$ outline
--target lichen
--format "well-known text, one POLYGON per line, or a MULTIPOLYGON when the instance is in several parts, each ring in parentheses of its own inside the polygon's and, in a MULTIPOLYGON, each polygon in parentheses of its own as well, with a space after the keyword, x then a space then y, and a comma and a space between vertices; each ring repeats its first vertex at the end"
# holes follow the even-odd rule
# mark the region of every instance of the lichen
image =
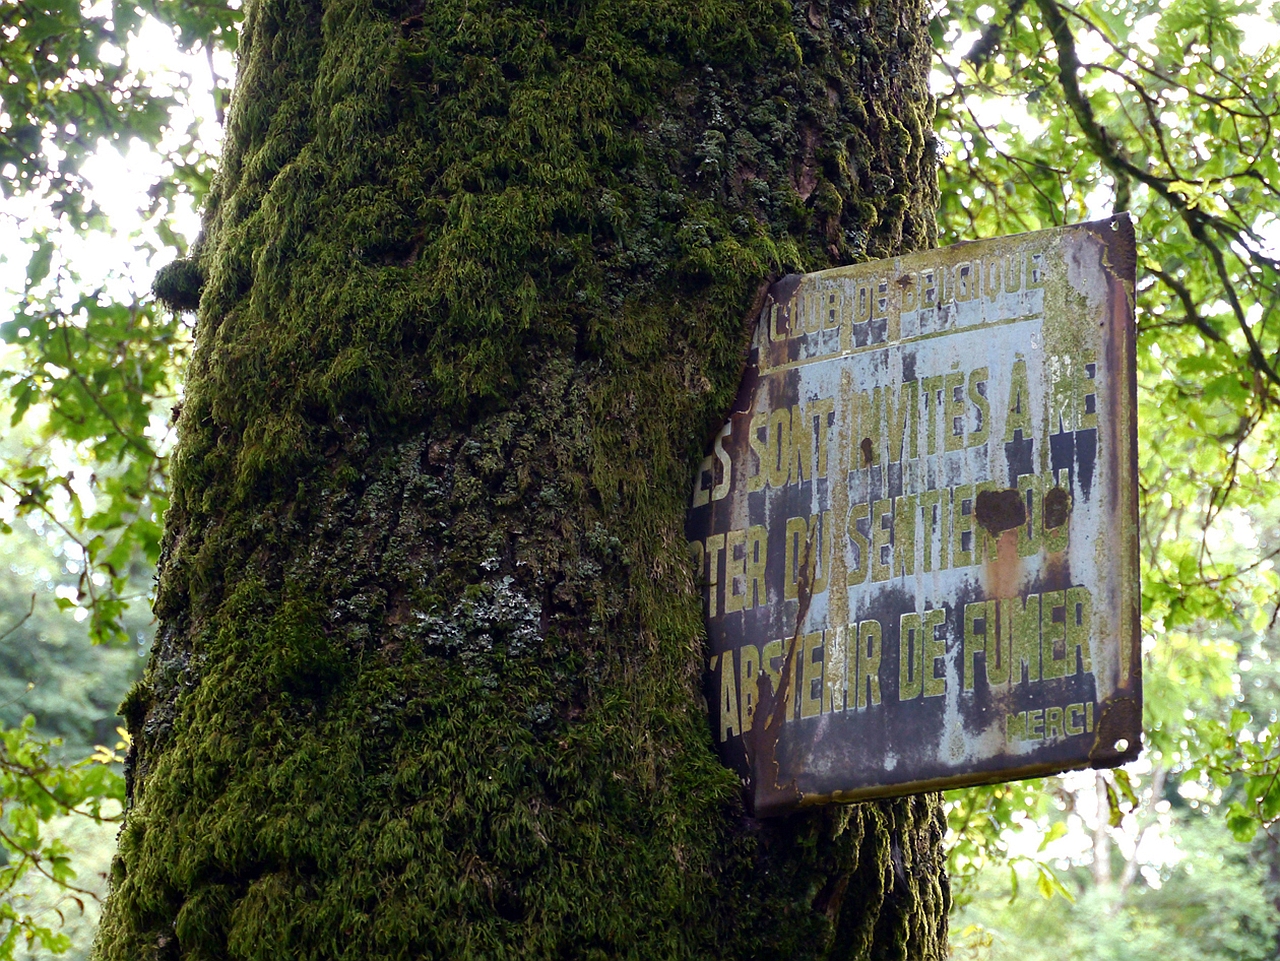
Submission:
POLYGON ((766 823, 746 818, 735 778, 715 760, 702 696, 703 630, 681 531, 691 474, 738 388, 753 301, 768 278, 931 244, 934 187, 924 6, 745 0, 498 4, 472 0, 250 0, 223 162, 198 248, 201 311, 183 414, 156 608, 162 626, 147 675, 125 705, 133 742, 130 804, 98 947, 98 958, 566 958, 942 957, 946 909, 937 803, 920 799, 819 811, 766 823))

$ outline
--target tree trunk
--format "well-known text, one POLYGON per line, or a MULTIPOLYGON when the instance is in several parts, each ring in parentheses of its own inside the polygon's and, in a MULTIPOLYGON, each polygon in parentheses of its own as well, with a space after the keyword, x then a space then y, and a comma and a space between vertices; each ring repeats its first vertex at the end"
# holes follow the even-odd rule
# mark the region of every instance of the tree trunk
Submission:
POLYGON ((745 817, 735 778, 715 760, 701 687, 705 633, 681 529, 692 475, 738 387, 756 301, 772 277, 929 246, 936 198, 925 6, 917 0, 866 6, 783 0, 500 2, 493 0, 254 0, 248 6, 224 156, 191 275, 203 286, 156 605, 160 627, 148 673, 123 706, 133 738, 129 808, 98 948, 100 959, 193 958, 939 958, 945 953, 948 897, 936 798, 836 807, 767 822, 745 817))

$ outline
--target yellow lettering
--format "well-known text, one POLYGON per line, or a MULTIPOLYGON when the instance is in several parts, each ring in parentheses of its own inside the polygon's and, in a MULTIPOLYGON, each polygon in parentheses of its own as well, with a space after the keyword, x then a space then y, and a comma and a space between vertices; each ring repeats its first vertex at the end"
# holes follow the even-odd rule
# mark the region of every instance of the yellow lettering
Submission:
POLYGON ((817 468, 816 477, 826 478, 828 470, 828 445, 830 424, 835 407, 834 398, 822 398, 814 401, 806 406, 806 416, 817 421, 817 468))
MULTIPOLYGON (((713 446, 714 456, 720 465, 720 481, 716 483, 710 494, 710 500, 715 501, 723 499, 729 492, 731 480, 731 464, 729 456, 723 446, 724 439, 731 436, 732 426, 732 420, 718 433, 713 446)), ((714 479, 714 471, 711 479, 714 479)))
POLYGON ((1021 431, 1023 439, 1032 435, 1031 399, 1029 391, 1026 361, 1020 357, 1014 363, 1012 370, 1010 391, 1008 401, 1004 441, 1008 443, 1015 439, 1015 431, 1021 431))
POLYGON ((747 589, 745 543, 746 531, 742 529, 725 532, 725 551, 724 608, 725 614, 743 611, 745 594, 747 589), (744 593, 738 593, 739 581, 742 585, 744 593))
POLYGON ((841 325, 843 310, 843 288, 839 286, 834 286, 828 289, 823 321, 823 327, 827 329, 835 328, 841 325))
POLYGON ((710 535, 706 540, 706 549, 708 562, 707 577, 708 617, 718 617, 719 586, 719 556, 723 551, 725 540, 725 534, 710 535))
POLYGON ((704 506, 710 502, 710 488, 707 484, 708 480, 714 482, 714 466, 712 457, 708 456, 701 463, 696 474, 691 506, 695 508, 704 506))
POLYGON ((924 649, 920 614, 913 612, 900 615, 899 646, 899 701, 915 699, 921 695, 923 688, 923 655, 924 649))
POLYGON ((924 394, 925 408, 924 426, 927 433, 926 453, 933 454, 938 453, 938 423, 941 413, 944 377, 940 376, 925 377, 921 382, 924 394))
POLYGON ((824 631, 805 633, 801 647, 800 670, 800 713, 802 719, 821 714, 823 695, 823 648, 824 631))
POLYGON ((792 443, 790 458, 791 482, 798 484, 803 482, 807 475, 809 479, 813 480, 813 434, 812 417, 802 413, 801 407, 798 403, 792 407, 792 415, 790 431, 792 443))
POLYGON ((989 260, 983 266, 983 291, 986 299, 995 299, 1000 293, 1001 260, 989 260))
MULTIPOLYGON (((1064 592, 1060 591, 1045 592, 1041 597, 1041 665, 1043 679, 1050 679, 1062 677, 1068 673, 1068 660, 1065 639, 1066 618, 1064 592), (1061 658, 1057 653, 1060 646, 1063 651, 1061 658)), ((1073 650, 1070 657, 1071 674, 1075 673, 1075 659, 1073 650)))
POLYGON ((944 570, 954 566, 950 553, 952 545, 951 530, 951 513, 954 507, 949 489, 943 489, 940 493, 939 526, 938 530, 940 559, 939 569, 944 570))
POLYGON ((803 295, 803 304, 802 308, 803 328, 805 333, 814 333, 820 331, 823 325, 823 309, 821 291, 807 290, 803 295))
POLYGON ((1013 674, 1011 680, 1014 685, 1022 683, 1024 664, 1028 671, 1028 683, 1039 681, 1041 676, 1041 650, 1039 634, 1040 624, 1040 597, 1036 594, 1030 594, 1024 600, 1016 597, 1003 600, 1001 605, 1006 613, 1005 629, 1010 632, 1012 650, 1010 664, 1013 674))
POLYGON ((1040 549, 1040 516, 1042 509, 1041 487, 1038 476, 1033 474, 1023 474, 1018 479, 1018 489, 1027 508, 1027 522, 1018 529, 1018 554, 1023 557, 1035 555, 1040 549))
POLYGON ((779 319, 783 312, 782 306, 775 302, 770 309, 770 328, 769 330, 771 342, 776 343, 784 341, 789 338, 791 332, 780 330, 778 326, 779 319))
POLYGON ((887 387, 882 390, 885 404, 885 421, 888 440, 888 458, 891 463, 901 462, 905 457, 914 458, 918 457, 919 442, 918 431, 918 382, 912 381, 903 384, 899 387, 896 406, 892 388, 887 387))
POLYGON ((1027 711, 1027 738, 1033 740, 1039 740, 1043 739, 1042 727, 1043 717, 1043 711, 1038 709, 1027 711))
POLYGON ((1079 651, 1084 672, 1092 674, 1091 651, 1091 595, 1088 589, 1082 586, 1068 589, 1066 593, 1066 649, 1068 664, 1067 676, 1074 676, 1077 672, 1077 664, 1076 651, 1079 651))
POLYGON ((1065 733, 1069 736, 1075 736, 1084 733, 1084 729, 1080 722, 1073 719, 1077 714, 1083 716, 1084 712, 1084 705, 1081 703, 1074 703, 1068 705, 1065 710, 1064 721, 1064 727, 1065 733))
POLYGON ((720 741, 724 742, 731 736, 742 733, 742 726, 739 711, 739 701, 733 667, 734 658, 733 651, 727 651, 720 657, 720 741))
POLYGON ((847 523, 847 535, 855 546, 857 558, 856 562, 847 566, 847 584, 851 586, 865 582, 869 568, 869 542, 857 526, 859 521, 867 519, 869 515, 868 505, 864 503, 857 503, 850 506, 847 523))
POLYGON ((784 554, 784 600, 794 600, 798 598, 798 584, 803 564, 807 562, 808 538, 808 523, 804 516, 787 518, 785 531, 784 554))
POLYGON ((768 677, 770 681, 774 703, 782 695, 783 639, 773 639, 765 644, 761 652, 760 673, 768 677))
POLYGON ((981 446, 987 442, 989 434, 990 406, 986 395, 989 378, 989 368, 983 367, 971 372, 968 379, 968 392, 970 403, 974 406, 976 414, 976 426, 968 435, 968 445, 972 447, 981 446))
POLYGON ((985 669, 989 686, 1008 684, 1010 673, 1010 633, 1006 626, 1002 631, 999 616, 999 602, 993 599, 986 602, 985 626, 986 630, 985 669))
POLYGON ((983 653, 985 664, 987 639, 986 601, 966 603, 964 613, 963 658, 963 690, 970 691, 974 689, 974 679, 976 671, 975 658, 978 653, 983 653), (982 630, 977 626, 982 623, 982 630))
POLYGON ((948 373, 944 378, 943 395, 943 423, 944 447, 946 451, 960 450, 965 447, 965 426, 966 413, 965 390, 965 379, 962 373, 948 373))
POLYGON ((918 277, 913 273, 908 273, 898 279, 897 284, 901 293, 901 300, 900 311, 905 314, 917 310, 917 293, 918 277))
POLYGON ((1045 286, 1046 263, 1043 253, 1030 253, 1027 257, 1027 263, 1025 273, 1025 288, 1036 288, 1045 286))
POLYGON ((952 540, 951 563, 952 568, 973 565, 974 515, 973 517, 974 485, 959 485, 952 489, 952 501, 951 513, 953 532, 952 540))
POLYGON ((876 290, 876 294, 874 308, 874 317, 879 318, 887 317, 888 312, 888 282, 884 278, 877 281, 876 290))
POLYGON ((931 269, 922 272, 920 276, 920 282, 922 293, 920 304, 921 308, 929 308, 935 306, 940 300, 941 288, 939 272, 931 269))
POLYGON ((761 661, 759 649, 753 644, 743 644, 738 653, 739 665, 740 704, 743 734, 753 729, 755 718, 755 709, 758 698, 758 687, 761 661))
POLYGON ((1079 397, 1077 407, 1077 429, 1091 429, 1097 427, 1098 418, 1097 371, 1096 356, 1093 351, 1085 351, 1080 359, 1082 367, 1082 374, 1079 379, 1079 397))
POLYGON ((1018 255, 1012 255, 1006 254, 1003 259, 1002 267, 1004 292, 1015 293, 1021 290, 1022 257, 1018 255))
POLYGON ((765 576, 767 553, 767 528, 762 525, 754 525, 747 530, 745 565, 745 579, 746 587, 743 607, 747 609, 763 606, 767 603, 766 582, 765 576))
POLYGON ((755 492, 764 488, 768 475, 768 445, 761 437, 762 432, 767 434, 769 414, 765 413, 753 416, 751 420, 748 435, 750 446, 756 457, 757 472, 748 476, 747 487, 749 492, 755 492))
POLYGON ((855 448, 853 462, 859 467, 868 467, 882 462, 883 422, 883 412, 881 388, 876 388, 874 394, 863 392, 858 395, 855 406, 855 419, 857 430, 854 439, 855 448))
POLYGON ((943 523, 945 516, 941 514, 940 504, 942 492, 938 490, 921 492, 919 499, 922 516, 923 542, 923 572, 928 573, 934 569, 935 547, 937 554, 937 566, 939 570, 945 569, 945 528, 943 523))
POLYGON ((857 658, 857 682, 858 686, 857 705, 860 709, 870 705, 875 706, 881 703, 879 672, 881 659, 882 637, 881 625, 877 620, 872 619, 860 622, 857 658))
POLYGON ((1045 549, 1050 552, 1056 552, 1066 549, 1068 542, 1068 522, 1071 506, 1071 495, 1063 485, 1067 474, 1066 470, 1061 470, 1057 486, 1045 492, 1042 504, 1047 506, 1055 502, 1052 518, 1048 509, 1041 509, 1044 527, 1043 540, 1045 549), (1051 519, 1056 520, 1060 518, 1062 522, 1054 527, 1047 526, 1051 519))
POLYGON ((915 574, 916 513, 919 495, 911 494, 895 498, 894 523, 894 576, 907 576, 915 574))
POLYGON ((893 517, 891 500, 882 499, 875 501, 871 519, 872 542, 871 547, 871 578, 874 583, 888 580, 892 575, 892 548, 890 543, 893 517))
POLYGON ((785 671, 787 676, 783 679, 785 683, 785 698, 783 710, 783 720, 788 721, 794 720, 797 716, 799 688, 797 677, 801 666, 798 662, 797 647, 801 638, 797 636, 785 640, 784 654, 781 659, 780 672, 785 671))
POLYGON ((791 444, 791 409, 783 408, 773 411, 769 416, 767 442, 767 482, 771 487, 785 487, 791 478, 791 465, 793 452, 791 444))
POLYGON ((811 515, 809 529, 811 538, 810 550, 816 555, 809 560, 809 578, 812 596, 827 591, 832 549, 831 526, 832 528, 832 511, 826 511, 819 515, 811 515))
POLYGON ((868 321, 871 316, 871 292, 869 286, 862 284, 858 284, 856 291, 856 298, 854 308, 854 323, 862 323, 868 321))
POLYGON ((937 661, 945 657, 946 651, 946 636, 939 638, 937 634, 938 628, 945 626, 945 610, 939 608, 926 611, 922 623, 922 630, 924 641, 923 693, 926 698, 945 694, 946 682, 945 673, 941 678, 936 675, 937 661))
MULTIPOLYGON (((986 561, 996 559, 1000 537, 992 534, 984 527, 980 525, 974 525, 973 532, 974 538, 972 564, 982 564, 986 561)), ((993 492, 1001 489, 1001 485, 995 481, 989 480, 974 485, 975 505, 980 494, 984 492, 993 492)))
POLYGON ((1063 734, 1063 708, 1054 706, 1045 709, 1045 734, 1046 738, 1059 737, 1063 734))

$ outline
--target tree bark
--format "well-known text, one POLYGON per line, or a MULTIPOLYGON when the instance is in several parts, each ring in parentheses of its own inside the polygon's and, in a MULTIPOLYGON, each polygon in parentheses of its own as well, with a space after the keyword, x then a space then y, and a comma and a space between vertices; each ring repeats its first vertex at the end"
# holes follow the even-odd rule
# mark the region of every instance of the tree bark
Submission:
POLYGON ((132 736, 130 802, 96 955, 100 958, 937 958, 945 955, 947 896, 939 805, 934 797, 830 808, 767 822, 745 817, 736 779, 716 761, 700 687, 705 637, 681 527, 693 472, 736 392, 757 298, 772 277, 930 246, 936 197, 925 5, 912 0, 870 6, 785 0, 498 2, 493 0, 250 0, 223 159, 195 259, 202 291, 156 603, 160 627, 147 675, 123 705, 132 736))

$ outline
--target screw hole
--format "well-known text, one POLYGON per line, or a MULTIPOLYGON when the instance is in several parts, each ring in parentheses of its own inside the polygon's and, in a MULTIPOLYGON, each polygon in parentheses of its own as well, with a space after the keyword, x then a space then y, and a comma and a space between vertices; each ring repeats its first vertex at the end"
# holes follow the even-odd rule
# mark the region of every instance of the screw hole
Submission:
POLYGON ((1116 741, 1114 745, 1116 752, 1123 753, 1129 746, 1127 739, 1121 738, 1116 741))

